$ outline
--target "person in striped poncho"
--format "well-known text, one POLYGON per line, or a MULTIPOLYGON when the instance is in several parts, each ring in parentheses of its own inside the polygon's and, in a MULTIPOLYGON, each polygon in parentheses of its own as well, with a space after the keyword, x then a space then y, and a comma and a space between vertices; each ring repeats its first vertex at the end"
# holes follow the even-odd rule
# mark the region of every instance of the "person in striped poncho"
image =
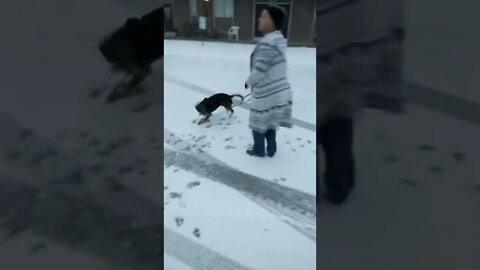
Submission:
POLYGON ((289 82, 287 78, 287 66, 285 52, 287 45, 286 40, 280 30, 279 30, 286 15, 284 10, 280 7, 272 5, 264 9, 259 20, 259 29, 264 35, 257 44, 251 56, 251 60, 250 64, 251 72, 245 84, 245 88, 251 87, 251 94, 249 126, 252 130, 254 142, 252 149, 247 150, 247 154, 252 156, 265 157, 265 141, 267 141, 266 153, 269 157, 273 157, 277 151, 276 138, 276 131, 278 127, 292 128, 292 93, 289 82))

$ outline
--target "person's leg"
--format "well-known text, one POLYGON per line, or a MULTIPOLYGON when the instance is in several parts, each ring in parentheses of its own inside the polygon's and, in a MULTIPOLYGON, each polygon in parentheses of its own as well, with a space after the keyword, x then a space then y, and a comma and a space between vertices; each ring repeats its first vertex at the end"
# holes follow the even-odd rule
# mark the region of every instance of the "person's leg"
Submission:
POLYGON ((253 148, 248 150, 247 149, 247 154, 256 156, 263 157, 265 156, 265 134, 263 134, 254 130, 252 130, 253 139, 254 141, 253 148))
POLYGON ((342 204, 347 198, 355 183, 355 169, 353 153, 353 121, 351 118, 335 117, 326 122, 320 129, 320 142, 322 145, 324 150, 326 161, 326 169, 324 175, 324 179, 327 189, 327 199, 336 204, 342 204))
POLYGON ((275 154, 277 150, 276 139, 276 130, 274 129, 270 129, 272 130, 268 130, 265 135, 267 143, 267 154, 269 157, 273 157, 275 154))

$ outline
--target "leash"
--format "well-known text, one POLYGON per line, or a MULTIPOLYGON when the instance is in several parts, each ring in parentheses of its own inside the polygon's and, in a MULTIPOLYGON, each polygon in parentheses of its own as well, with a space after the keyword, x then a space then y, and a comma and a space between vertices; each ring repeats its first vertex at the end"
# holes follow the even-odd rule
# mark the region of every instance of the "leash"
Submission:
POLYGON ((250 99, 247 101, 244 100, 251 95, 251 92, 246 95, 241 97, 243 97, 243 100, 238 104, 232 106, 232 108, 240 105, 249 101, 250 99))

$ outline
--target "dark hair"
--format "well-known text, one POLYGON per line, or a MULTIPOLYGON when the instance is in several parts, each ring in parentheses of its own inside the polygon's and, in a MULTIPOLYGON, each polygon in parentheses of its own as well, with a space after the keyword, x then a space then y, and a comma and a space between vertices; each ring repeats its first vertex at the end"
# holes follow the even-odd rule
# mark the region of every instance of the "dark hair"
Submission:
POLYGON ((287 15, 285 9, 277 5, 271 5, 264 9, 267 10, 274 23, 277 30, 281 29, 283 23, 287 17, 287 15))

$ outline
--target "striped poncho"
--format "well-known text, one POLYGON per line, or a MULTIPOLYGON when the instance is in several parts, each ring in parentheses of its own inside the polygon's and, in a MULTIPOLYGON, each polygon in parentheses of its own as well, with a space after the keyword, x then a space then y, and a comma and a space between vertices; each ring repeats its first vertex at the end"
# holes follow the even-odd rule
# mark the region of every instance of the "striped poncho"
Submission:
POLYGON ((292 128, 292 92, 287 77, 287 64, 285 54, 287 44, 286 40, 280 31, 274 31, 264 36, 257 44, 251 56, 251 60, 250 64, 251 72, 246 82, 247 85, 251 87, 252 95, 251 93, 249 127, 253 130, 264 134, 267 130, 283 127, 292 128))

